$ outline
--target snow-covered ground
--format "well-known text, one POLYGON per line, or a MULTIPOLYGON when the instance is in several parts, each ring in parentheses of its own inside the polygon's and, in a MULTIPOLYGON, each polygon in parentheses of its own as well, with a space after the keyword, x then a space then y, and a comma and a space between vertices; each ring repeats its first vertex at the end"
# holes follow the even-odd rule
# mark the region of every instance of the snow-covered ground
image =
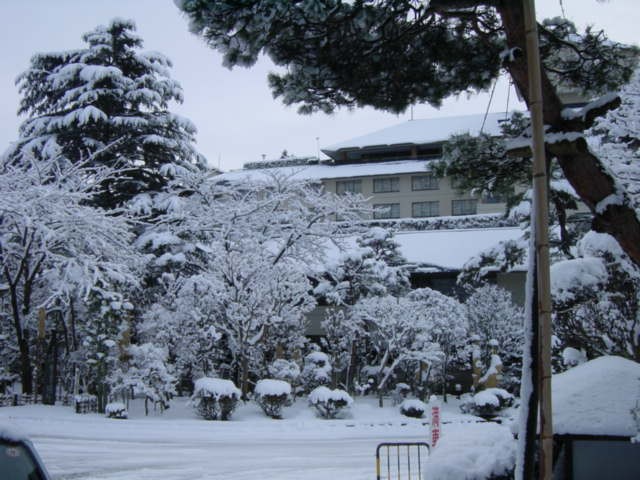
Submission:
MULTIPOLYGON (((78 415, 69 407, 26 406, 0 408, 0 424, 8 424, 25 432, 31 437, 55 480, 108 480, 301 479, 311 480, 372 479, 375 474, 375 449, 380 442, 429 442, 430 432, 427 419, 420 420, 404 417, 392 405, 379 410, 373 399, 357 399, 348 418, 337 420, 323 420, 316 417, 303 399, 286 409, 282 420, 268 419, 254 403, 242 404, 229 422, 205 421, 197 418, 186 404, 186 399, 177 398, 163 415, 155 414, 145 418, 141 404, 131 404, 129 420, 113 420, 96 414, 78 415)), ((442 441, 449 444, 449 453, 461 450, 456 446, 468 444, 471 438, 490 438, 493 444, 509 442, 510 434, 507 427, 488 423, 475 423, 480 419, 459 413, 456 400, 442 407, 442 441)))

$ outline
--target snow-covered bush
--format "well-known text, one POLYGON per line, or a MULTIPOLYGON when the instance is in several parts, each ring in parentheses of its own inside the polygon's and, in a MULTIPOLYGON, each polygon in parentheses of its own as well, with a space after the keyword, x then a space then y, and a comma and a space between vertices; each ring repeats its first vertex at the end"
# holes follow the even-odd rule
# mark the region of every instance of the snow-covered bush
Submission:
POLYGON ((427 410, 427 405, 423 402, 417 399, 405 399, 400 406, 400 412, 405 416, 415 418, 422 418, 427 410))
POLYGON ((572 347, 568 347, 562 350, 562 362, 565 367, 573 367, 581 364, 587 361, 586 353, 582 350, 577 349, 572 347))
POLYGON ((229 420, 240 398, 241 392, 232 381, 215 378, 204 377, 195 381, 194 392, 191 398, 191 403, 194 407, 199 415, 207 420, 229 420))
POLYGON ((108 418, 123 419, 128 419, 128 413, 127 408, 125 404, 120 402, 110 402, 105 407, 105 414, 108 418))
POLYGON ((291 394, 291 385, 285 381, 274 379, 264 379, 257 382, 254 392, 254 396, 259 406, 261 407, 265 414, 272 418, 277 419, 282 418, 282 411, 283 407, 291 405, 292 401, 291 394))
POLYGON ((300 368, 296 362, 283 359, 275 359, 268 367, 268 371, 270 376, 275 379, 284 381, 294 385, 300 376, 300 368))
POLYGON ((81 414, 89 413, 93 413, 97 412, 98 406, 97 398, 95 395, 87 394, 79 394, 75 395, 73 399, 75 412, 81 414))
POLYGON ((319 386, 310 393, 308 399, 309 405, 313 407, 322 418, 329 419, 334 419, 353 403, 352 399, 346 391, 339 389, 332 390, 324 386, 319 386))
POLYGON ((309 392, 319 386, 328 385, 331 381, 331 370, 332 368, 328 356, 324 353, 319 351, 315 351, 308 354, 304 360, 304 367, 300 377, 302 385, 305 391, 309 392))
POLYGON ((471 399, 461 404, 460 408, 463 413, 470 413, 485 418, 493 418, 502 410, 513 405, 514 401, 514 397, 510 393, 503 389, 497 388, 488 388, 473 395, 471 399))
POLYGON ((411 387, 407 384, 402 382, 398 382, 395 386, 393 393, 393 397, 394 405, 401 404, 407 397, 411 392, 411 387))

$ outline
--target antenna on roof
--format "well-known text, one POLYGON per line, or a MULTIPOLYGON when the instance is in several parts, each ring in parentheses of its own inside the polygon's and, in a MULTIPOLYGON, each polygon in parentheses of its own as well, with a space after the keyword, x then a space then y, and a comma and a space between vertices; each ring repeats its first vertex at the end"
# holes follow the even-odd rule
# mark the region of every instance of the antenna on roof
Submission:
POLYGON ((509 76, 509 80, 507 88, 507 95, 505 113, 505 120, 509 119, 508 118, 509 111, 510 93, 513 82, 511 78, 509 76))
POLYGON ((414 119, 414 108, 413 103, 410 107, 410 120, 413 121, 414 119))

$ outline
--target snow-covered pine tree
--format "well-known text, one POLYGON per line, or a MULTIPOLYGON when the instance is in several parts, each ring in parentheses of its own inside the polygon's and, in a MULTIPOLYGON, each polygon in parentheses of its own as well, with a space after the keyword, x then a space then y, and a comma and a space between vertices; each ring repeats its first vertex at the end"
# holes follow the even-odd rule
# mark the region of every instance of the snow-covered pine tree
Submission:
POLYGON ((521 363, 524 314, 523 309, 513 303, 509 292, 495 285, 486 284, 474 291, 465 302, 469 324, 469 333, 479 337, 482 360, 485 365, 489 364, 491 353, 491 341, 495 340, 497 344, 497 350, 503 362, 504 367, 503 371, 504 385, 512 390, 518 385, 520 378, 520 369, 521 363))
POLYGON ((639 361, 640 357, 640 270, 622 251, 610 235, 588 232, 578 243, 576 248, 577 258, 555 263, 551 268, 551 272, 554 312, 554 332, 558 336, 563 348, 570 347, 585 351, 589 359, 602 355, 616 355, 639 361))
POLYGON ((621 105, 617 108, 608 112, 606 116, 599 118, 590 132, 595 136, 594 148, 605 163, 615 175, 616 179, 626 192, 637 212, 640 210, 640 69, 637 69, 628 84, 624 85, 620 92, 621 105))
POLYGON ((381 227, 371 227, 356 238, 357 248, 344 253, 332 264, 328 265, 323 279, 321 279, 315 289, 315 293, 324 297, 329 304, 336 305, 353 305, 359 298, 367 296, 381 296, 389 294, 402 295, 410 288, 408 273, 402 264, 403 260, 397 243, 393 238, 393 233, 381 227))
POLYGON ((158 405, 162 413, 169 405, 169 400, 175 393, 175 387, 176 379, 167 363, 167 350, 151 343, 145 343, 138 345, 130 345, 124 352, 127 360, 121 362, 117 369, 112 373, 108 380, 113 394, 120 393, 127 399, 129 390, 133 390, 134 394, 145 396, 145 415, 149 414, 149 401, 153 403, 155 409, 158 405))
POLYGON ((29 68, 18 77, 17 81, 22 97, 19 113, 28 116, 20 127, 19 139, 10 148, 9 155, 17 162, 23 153, 28 153, 39 159, 54 154, 63 156, 72 162, 90 158, 95 166, 106 165, 118 171, 102 182, 94 195, 95 203, 108 208, 120 205, 141 192, 158 191, 178 168, 191 169, 205 165, 193 145, 196 130, 193 123, 168 111, 170 101, 182 102, 181 86, 169 76, 171 61, 160 53, 141 52, 142 39, 135 34, 135 24, 131 20, 115 19, 105 26, 101 26, 83 35, 84 47, 76 50, 37 54, 32 57, 29 68))

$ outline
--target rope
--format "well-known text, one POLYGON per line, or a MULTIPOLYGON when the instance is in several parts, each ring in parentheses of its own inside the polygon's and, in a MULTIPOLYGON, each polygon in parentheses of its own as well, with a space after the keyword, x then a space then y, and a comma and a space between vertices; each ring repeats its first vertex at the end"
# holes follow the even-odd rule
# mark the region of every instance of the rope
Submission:
POLYGON ((509 81, 507 91, 507 96, 505 114, 505 120, 509 119, 508 118, 509 109, 510 97, 510 93, 512 84, 512 80, 510 78, 509 81))
POLYGON ((483 132, 486 121, 492 101, 497 83, 499 77, 496 77, 496 79, 494 82, 491 92, 490 97, 484 116, 480 132, 481 135, 483 132))

